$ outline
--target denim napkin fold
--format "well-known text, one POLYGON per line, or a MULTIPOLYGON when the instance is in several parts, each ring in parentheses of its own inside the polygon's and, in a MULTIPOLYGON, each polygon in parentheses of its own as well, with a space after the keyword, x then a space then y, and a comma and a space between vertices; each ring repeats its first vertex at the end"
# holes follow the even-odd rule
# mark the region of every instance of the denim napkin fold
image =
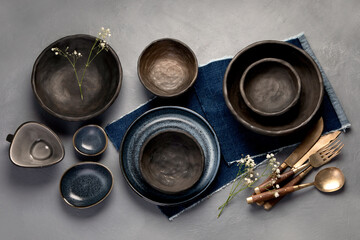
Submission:
MULTIPOLYGON (((178 98, 170 100, 156 97, 128 114, 106 126, 105 130, 109 138, 118 151, 119 150, 123 136, 130 125, 135 119, 145 112, 156 107, 169 105, 182 106, 193 110, 203 116, 210 124, 214 129, 219 140, 222 156, 218 173, 214 181, 205 192, 195 199, 185 204, 169 207, 162 206, 158 208, 171 220, 186 210, 197 205, 200 202, 215 193, 234 180, 238 171, 237 164, 232 164, 243 156, 249 154, 254 157, 256 163, 260 163, 268 152, 274 152, 297 143, 301 140, 302 135, 297 139, 276 138, 264 136, 254 133, 244 127, 236 120, 228 109, 224 99, 222 90, 223 78, 227 67, 232 58, 228 58, 211 62, 203 66, 199 67, 198 77, 192 89, 186 94, 178 98)), ((299 34, 298 36, 291 38, 286 41, 303 49, 313 58, 318 65, 324 81, 325 92, 323 101, 322 116, 324 120, 324 130, 323 134, 337 130, 345 130, 351 126, 332 87, 323 70, 311 49, 309 44, 304 34, 299 34)))

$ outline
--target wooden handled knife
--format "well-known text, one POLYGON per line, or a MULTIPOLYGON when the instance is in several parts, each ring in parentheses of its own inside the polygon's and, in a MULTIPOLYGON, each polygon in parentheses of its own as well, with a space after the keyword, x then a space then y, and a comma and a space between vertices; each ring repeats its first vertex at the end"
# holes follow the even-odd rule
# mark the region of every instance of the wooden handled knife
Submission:
MULTIPOLYGON (((320 137, 324 127, 324 123, 322 118, 320 118, 316 124, 311 128, 309 132, 304 139, 298 146, 289 156, 279 167, 280 171, 284 171, 287 167, 293 168, 298 162, 309 150, 316 143, 320 137)), ((299 166, 303 164, 302 163, 297 165, 299 166)))
MULTIPOLYGON (((317 122, 309 131, 304 139, 297 147, 288 157, 278 168, 280 170, 280 174, 282 172, 288 167, 292 168, 308 151, 318 140, 320 137, 324 127, 324 123, 322 117, 317 121, 317 122)), ((258 186, 260 188, 268 184, 272 177, 268 177, 263 183, 258 186)))

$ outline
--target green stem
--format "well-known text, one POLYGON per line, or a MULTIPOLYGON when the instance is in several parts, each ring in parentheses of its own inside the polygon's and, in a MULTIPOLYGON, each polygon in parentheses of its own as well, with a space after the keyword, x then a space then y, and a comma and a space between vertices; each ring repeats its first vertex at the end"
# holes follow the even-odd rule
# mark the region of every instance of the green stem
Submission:
POLYGON ((96 57, 100 52, 103 52, 101 51, 105 48, 102 48, 101 50, 97 52, 95 56, 92 58, 88 64, 89 66, 91 63, 96 57))
POLYGON ((80 92, 81 96, 82 101, 83 100, 82 85, 84 78, 87 67, 90 65, 91 61, 91 56, 94 49, 96 45, 99 40, 100 39, 96 39, 91 49, 84 69, 80 80, 77 77, 80 92))
POLYGON ((81 98, 83 101, 83 96, 82 92, 81 83, 80 83, 76 68, 76 59, 74 56, 74 62, 72 62, 70 58, 69 58, 67 54, 66 54, 62 51, 59 48, 59 51, 61 54, 63 56, 68 60, 73 68, 76 78, 76 79, 78 83, 78 85, 80 89, 81 98))

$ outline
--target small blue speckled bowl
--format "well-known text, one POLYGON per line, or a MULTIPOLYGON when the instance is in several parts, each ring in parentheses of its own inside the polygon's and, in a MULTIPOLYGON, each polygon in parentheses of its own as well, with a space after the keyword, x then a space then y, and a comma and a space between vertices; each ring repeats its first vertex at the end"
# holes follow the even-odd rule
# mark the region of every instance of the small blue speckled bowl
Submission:
POLYGON ((93 162, 82 162, 71 167, 64 173, 60 181, 60 193, 65 202, 71 206, 77 208, 88 208, 98 204, 104 200, 110 193, 113 187, 113 176, 109 169, 103 165, 99 163, 93 162))
POLYGON ((100 126, 96 125, 87 125, 78 129, 75 133, 73 137, 73 145, 75 149, 79 154, 83 156, 92 157, 97 156, 103 153, 106 149, 108 144, 108 140, 105 131, 100 126))

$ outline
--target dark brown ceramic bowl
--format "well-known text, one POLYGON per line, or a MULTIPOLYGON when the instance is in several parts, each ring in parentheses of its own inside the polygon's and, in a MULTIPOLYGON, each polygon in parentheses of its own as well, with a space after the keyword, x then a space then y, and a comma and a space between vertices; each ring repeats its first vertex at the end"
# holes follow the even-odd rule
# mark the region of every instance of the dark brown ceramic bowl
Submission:
POLYGON ((322 77, 318 67, 313 59, 303 50, 289 43, 272 40, 267 40, 254 43, 245 48, 238 53, 236 55, 229 64, 226 70, 223 81, 223 92, 226 103, 229 109, 236 119, 246 127, 253 131, 263 135, 274 136, 283 136, 292 134, 305 128, 317 117, 323 99, 324 91, 322 77), (247 107, 240 93, 239 86, 239 82, 247 67, 253 63, 264 58, 275 58, 283 60, 289 63, 299 75, 301 82, 301 93, 298 103, 294 109, 283 117, 275 121, 271 121, 261 118, 247 107))
POLYGON ((158 191, 170 194, 174 194, 185 191, 193 186, 201 177, 204 167, 204 155, 202 149, 197 142, 191 135, 179 130, 167 130, 154 135, 147 140, 142 147, 140 155, 140 170, 143 177, 148 184, 158 191))
POLYGON ((245 71, 240 80, 240 93, 245 103, 251 110, 260 115, 266 117, 270 117, 283 115, 285 113, 295 106, 299 99, 301 91, 301 81, 299 76, 293 67, 284 60, 273 58, 265 58, 251 64, 245 71))
POLYGON ((87 58, 96 38, 88 35, 73 35, 62 38, 48 46, 37 58, 33 67, 32 78, 32 87, 37 100, 44 109, 51 114, 62 119, 72 121, 82 121, 90 119, 101 114, 114 102, 118 95, 121 87, 122 79, 122 70, 119 58, 113 49, 109 46, 108 51, 103 51, 92 61, 85 74, 82 87, 84 98, 82 101, 74 71, 72 66, 66 58, 62 56, 56 56, 51 48, 57 47, 62 50, 69 46, 69 52, 75 51, 82 53, 83 57, 79 59, 76 64, 79 74, 82 74, 87 58))
POLYGON ((197 59, 193 51, 186 45, 178 40, 166 38, 164 39, 160 39, 153 42, 145 48, 139 57, 138 62, 138 75, 140 80, 147 90, 160 97, 172 97, 180 95, 189 89, 194 83, 197 77, 198 71, 198 64, 197 59))

